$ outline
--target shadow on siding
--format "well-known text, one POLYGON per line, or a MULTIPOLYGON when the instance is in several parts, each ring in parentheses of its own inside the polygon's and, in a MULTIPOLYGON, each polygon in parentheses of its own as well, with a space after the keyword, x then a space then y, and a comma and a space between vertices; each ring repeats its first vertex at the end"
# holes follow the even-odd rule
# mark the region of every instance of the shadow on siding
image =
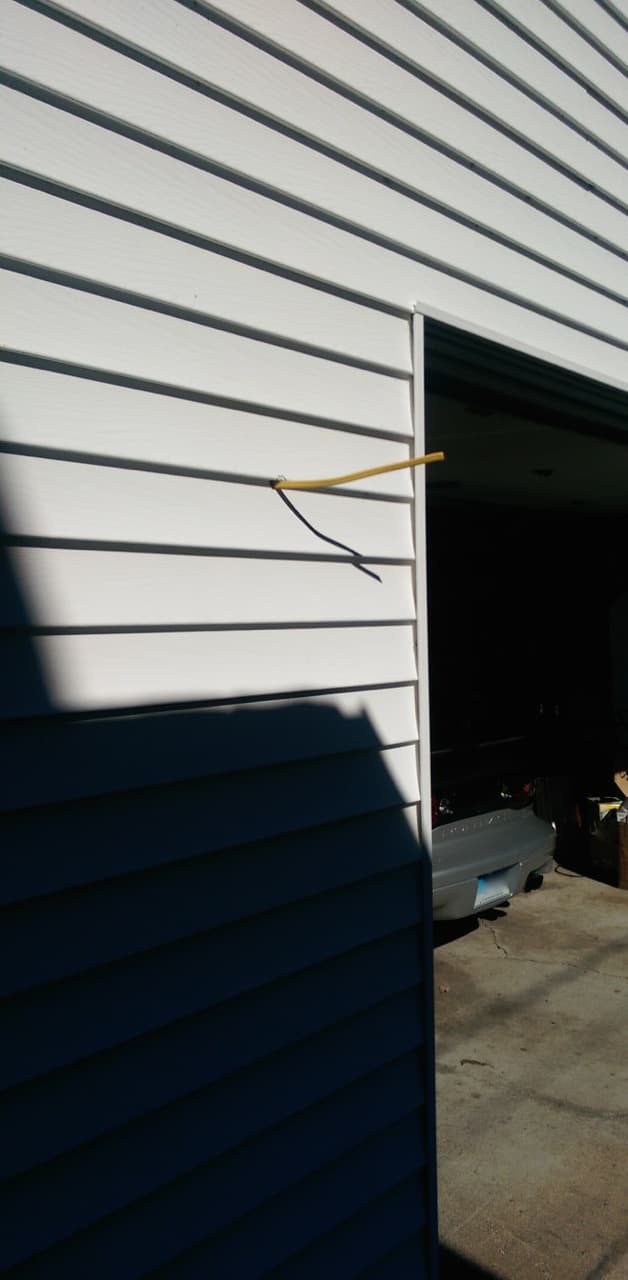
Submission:
POLYGON ((29 629, 29 610, 6 553, 1 565, 4 634, 8 756, 3 778, 3 1052, 0 1110, 8 1228, 0 1261, 26 1277, 162 1277, 287 1275, 357 1276, 378 1262, 377 1275, 398 1275, 396 1257, 412 1258, 412 1275, 434 1275, 435 1216, 433 1139, 430 868, 415 837, 377 735, 367 716, 344 717, 331 705, 303 703, 227 711, 197 707, 75 716, 56 713, 29 629), (19 719, 21 699, 42 714, 19 719))

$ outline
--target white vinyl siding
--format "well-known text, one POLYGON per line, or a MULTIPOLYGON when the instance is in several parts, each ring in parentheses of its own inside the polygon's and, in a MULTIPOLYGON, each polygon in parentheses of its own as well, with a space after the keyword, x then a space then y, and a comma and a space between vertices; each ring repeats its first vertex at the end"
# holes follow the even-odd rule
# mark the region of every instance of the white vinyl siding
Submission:
POLYGON ((627 98, 620 67, 628 36, 611 3, 489 0, 58 0, 2 0, 0 225, 3 596, 0 643, 3 722, 9 760, 2 774, 6 1025, 1 1113, 10 1228, 2 1261, 30 1279, 177 1277, 433 1276, 434 1206, 428 867, 418 840, 417 724, 426 732, 425 654, 420 654, 422 517, 411 472, 374 477, 335 490, 289 494, 293 509, 270 487, 275 477, 323 478, 409 458, 420 435, 421 367, 411 343, 415 306, 621 388, 628 386, 627 98))

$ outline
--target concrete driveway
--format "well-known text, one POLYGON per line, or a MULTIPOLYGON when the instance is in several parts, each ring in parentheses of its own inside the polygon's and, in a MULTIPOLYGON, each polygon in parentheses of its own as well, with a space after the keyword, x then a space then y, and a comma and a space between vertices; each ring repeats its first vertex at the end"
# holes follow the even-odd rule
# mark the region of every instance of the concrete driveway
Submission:
POLYGON ((435 940, 438 1128, 442 1280, 457 1275, 498 1277, 503 1280, 628 1280, 628 894, 561 869, 546 878, 542 890, 516 898, 506 910, 495 911, 472 925, 440 927, 435 940))

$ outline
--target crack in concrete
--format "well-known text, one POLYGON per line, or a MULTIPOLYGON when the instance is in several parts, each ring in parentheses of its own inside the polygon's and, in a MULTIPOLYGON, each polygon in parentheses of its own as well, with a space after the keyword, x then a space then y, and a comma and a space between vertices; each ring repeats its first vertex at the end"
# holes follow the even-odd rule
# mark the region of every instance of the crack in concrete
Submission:
MULTIPOLYGON (((453 1227, 449 1234, 452 1239, 479 1214, 487 1209, 490 1205, 494 1203, 494 1196, 491 1194, 479 1205, 453 1227)), ((447 1240, 443 1240, 443 1243, 447 1244, 447 1240)), ((454 1244, 451 1248, 455 1248, 454 1244)))
POLYGON ((628 982, 628 974, 620 974, 612 973, 575 962, 556 960, 546 960, 533 957, 514 955, 499 941, 496 929, 488 920, 480 918, 481 925, 490 932, 497 950, 501 952, 505 958, 522 963, 536 964, 544 967, 567 968, 576 970, 577 972, 594 974, 615 981, 628 982))
POLYGON ((496 930, 487 920, 483 919, 481 922, 491 934, 496 948, 503 953, 506 958, 509 958, 509 954, 505 947, 499 942, 496 930))

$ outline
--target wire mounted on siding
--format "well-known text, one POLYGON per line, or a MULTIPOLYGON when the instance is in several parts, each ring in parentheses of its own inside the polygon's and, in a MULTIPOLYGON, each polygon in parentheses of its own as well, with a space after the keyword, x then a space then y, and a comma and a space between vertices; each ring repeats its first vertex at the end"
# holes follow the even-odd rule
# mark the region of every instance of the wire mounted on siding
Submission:
POLYGON ((349 484, 361 479, 421 465, 445 460, 445 452, 439 451, 398 462, 361 470, 356 472, 330 478, 313 480, 287 480, 283 478, 277 478, 271 482, 271 487, 276 490, 303 490, 325 488, 349 484))

